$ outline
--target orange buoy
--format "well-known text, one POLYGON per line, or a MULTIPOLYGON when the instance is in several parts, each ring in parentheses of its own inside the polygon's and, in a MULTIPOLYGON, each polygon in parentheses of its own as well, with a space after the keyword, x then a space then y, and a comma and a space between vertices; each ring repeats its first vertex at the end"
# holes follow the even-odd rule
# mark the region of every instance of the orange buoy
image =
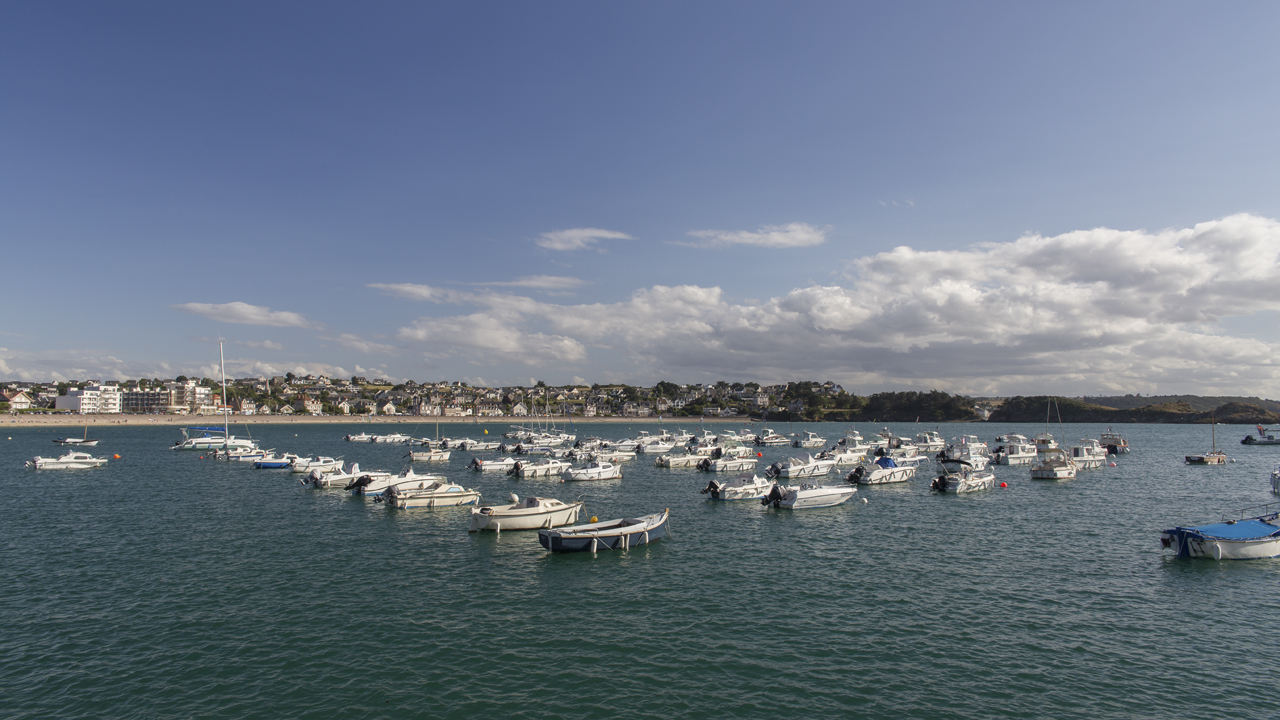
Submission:
POLYGON ((113 457, 113 459, 119 459, 122 457, 118 454, 114 454, 113 457))
POLYGON ((1005 482, 1001 482, 1000 485, 1001 488, 1007 488, 1007 483, 1005 482))
POLYGON ((758 458, 762 457, 762 453, 761 452, 757 452, 757 456, 758 458))

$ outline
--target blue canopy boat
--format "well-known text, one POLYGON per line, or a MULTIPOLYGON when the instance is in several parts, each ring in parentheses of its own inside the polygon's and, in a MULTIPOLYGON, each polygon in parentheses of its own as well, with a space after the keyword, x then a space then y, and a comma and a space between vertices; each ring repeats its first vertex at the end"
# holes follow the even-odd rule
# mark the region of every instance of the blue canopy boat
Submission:
POLYGON ((635 518, 624 518, 562 528, 539 530, 538 537, 540 544, 548 550, 555 552, 577 552, 610 549, 627 549, 653 542, 667 535, 668 530, 669 508, 662 513, 635 518))
POLYGON ((1178 527, 1163 531, 1160 542, 1166 548, 1172 549, 1177 557, 1195 558, 1210 557, 1216 560, 1273 558, 1280 556, 1280 502, 1244 508, 1239 513, 1239 518, 1229 520, 1224 517, 1222 522, 1200 526, 1178 527), (1256 512, 1260 509, 1262 513, 1251 517, 1245 517, 1246 513, 1256 512))

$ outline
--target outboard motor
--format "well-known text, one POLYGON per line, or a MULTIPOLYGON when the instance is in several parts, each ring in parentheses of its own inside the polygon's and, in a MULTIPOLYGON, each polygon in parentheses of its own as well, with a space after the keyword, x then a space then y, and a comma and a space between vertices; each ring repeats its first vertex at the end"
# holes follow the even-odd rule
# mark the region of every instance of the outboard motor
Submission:
POLYGON ((303 484, 309 483, 318 486, 319 481, 323 479, 323 473, 317 468, 311 470, 303 484))
POLYGON ((859 465, 846 477, 846 481, 852 484, 856 485, 862 480, 866 473, 864 466, 859 465))
POLYGON ((702 471, 710 471, 712 462, 710 458, 705 458, 697 462, 696 469, 702 471))
POLYGON ((783 498, 783 494, 778 485, 775 484, 770 491, 761 501, 762 505, 767 506, 771 504, 775 507, 779 507, 780 503, 783 498))
POLYGON ((722 458, 724 453, 723 448, 717 447, 711 451, 710 458, 713 460, 717 460, 722 458))
POLYGON ((482 470, 482 462, 479 458, 473 457, 471 461, 468 465, 468 469, 478 470, 482 470))
POLYGON ((778 477, 781 471, 780 463, 776 462, 769 466, 765 471, 765 476, 770 479, 778 477))
POLYGON ((523 463, 517 462, 505 473, 509 476, 519 476, 520 470, 522 469, 523 463))
POLYGON ((947 476, 944 474, 939 476, 931 483, 931 489, 941 493, 946 492, 947 486, 947 476))
POLYGON ((720 483, 714 479, 709 482, 707 487, 700 491, 701 494, 705 494, 710 493, 713 499, 719 499, 720 495, 719 493, 720 487, 720 483))
POLYGON ((350 490, 362 495, 364 494, 364 489, 373 481, 369 475, 364 475, 349 483, 343 490, 350 490))

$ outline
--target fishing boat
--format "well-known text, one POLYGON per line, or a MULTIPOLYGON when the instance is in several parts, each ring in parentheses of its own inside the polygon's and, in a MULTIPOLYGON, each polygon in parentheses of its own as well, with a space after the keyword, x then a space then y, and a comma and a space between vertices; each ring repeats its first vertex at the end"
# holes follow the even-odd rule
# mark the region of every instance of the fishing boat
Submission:
POLYGON ((754 470, 759 460, 754 457, 724 457, 716 459, 705 457, 695 465, 696 469, 705 472, 740 472, 754 470))
POLYGON ((371 482, 380 478, 385 481, 390 479, 391 473, 379 471, 362 471, 357 463, 352 463, 339 471, 331 473, 323 473, 318 470, 314 470, 305 478, 300 481, 304 485, 309 484, 318 489, 345 488, 360 478, 367 475, 371 477, 371 482))
POLYGON ((1128 453, 1130 448, 1127 442, 1120 433, 1116 433, 1110 428, 1105 432, 1101 433, 1100 438, 1100 445, 1106 447, 1110 455, 1117 455, 1120 453, 1128 453))
POLYGON ((766 477, 775 478, 799 478, 818 477, 827 475, 835 465, 835 460, 819 460, 808 454, 805 459, 791 458, 785 461, 775 462, 766 469, 765 473, 766 477))
POLYGON ((1227 457, 1224 451, 1219 451, 1216 447, 1216 421, 1211 421, 1212 429, 1212 449, 1210 452, 1196 455, 1185 455, 1185 463, 1189 465, 1224 465, 1227 461, 1227 457))
POLYGON ((372 442, 374 436, 368 433, 363 432, 356 434, 349 434, 344 437, 344 440, 352 442, 372 442))
POLYGON ((415 485, 399 482, 395 482, 374 498, 376 502, 386 503, 388 507, 404 509, 446 507, 477 504, 481 498, 481 493, 450 482, 441 476, 436 476, 429 480, 421 480, 415 485))
POLYGON ((946 443, 938 431, 922 431, 915 436, 914 442, 919 451, 923 453, 933 453, 945 449, 946 443))
POLYGON ((967 463, 972 469, 980 471, 985 469, 991 460, 991 454, 986 443, 981 441, 976 435, 965 435, 952 441, 937 457, 939 464, 953 460, 961 460, 967 463))
POLYGON ((873 484, 884 484, 906 482, 915 476, 918 467, 900 465, 891 457, 880 457, 873 463, 869 465, 860 465, 853 469, 846 477, 846 481, 854 485, 873 484))
POLYGON ((413 462, 436 461, 445 461, 449 460, 452 451, 448 450, 430 449, 420 451, 412 451, 406 455, 413 462))
POLYGON ((1245 508, 1230 520, 1224 516, 1220 522, 1206 525, 1186 527, 1175 527, 1161 532, 1161 542, 1163 547, 1174 551, 1176 558, 1211 558, 1218 560, 1256 559, 1280 557, 1280 503, 1274 502, 1245 508))
POLYGON ((739 500, 760 499, 766 497, 774 485, 774 481, 754 474, 748 473, 730 479, 720 480, 712 478, 705 489, 700 491, 701 494, 709 494, 711 500, 739 500))
POLYGON ((400 433, 390 433, 392 434, 378 435, 373 436, 371 442, 385 444, 400 444, 409 442, 413 440, 411 436, 400 433))
POLYGON ((39 469, 84 469, 98 467, 108 463, 108 458, 96 458, 86 452, 73 451, 56 458, 48 458, 37 456, 26 462, 25 467, 39 469))
POLYGON ((555 529, 539 529, 538 538, 541 545, 551 552, 578 552, 617 549, 628 549, 653 542, 668 535, 669 509, 660 513, 637 517, 617 519, 555 529))
POLYGON ((1037 457, 1037 450, 1035 445, 1031 440, 1020 434, 1014 433, 1008 433, 1001 442, 1005 443, 998 447, 992 454, 995 463, 1000 465, 1013 466, 1029 465, 1034 463, 1037 457))
POLYGON ((1268 432, 1266 428, 1261 425, 1257 425, 1258 437, 1255 438, 1252 434, 1246 436, 1241 442, 1242 445, 1280 445, 1280 438, 1278 438, 1272 433, 1268 432))
POLYGON ((784 446, 789 444, 786 437, 764 427, 755 439, 755 444, 761 446, 784 446))
POLYGON ((825 447, 826 439, 811 431, 805 431, 804 437, 798 437, 791 442, 791 446, 797 448, 812 448, 825 447))
POLYGON ((499 447, 500 443, 496 441, 488 441, 480 440, 465 439, 455 442, 453 446, 462 451, 490 451, 495 450, 499 447))
POLYGON ((857 494, 857 488, 849 485, 837 486, 819 486, 804 484, 791 486, 776 484, 761 501, 762 505, 786 509, 808 509, 830 507, 842 504, 857 494))
POLYGON ((298 473, 309 473, 313 471, 318 471, 322 473, 334 473, 339 472, 342 468, 341 459, 324 456, 319 456, 313 459, 309 458, 300 458, 294 461, 290 466, 291 472, 298 473))
POLYGON ((1071 448, 1071 456, 1073 461, 1079 469, 1095 469, 1103 466, 1108 456, 1107 450, 1096 440, 1089 438, 1081 439, 1080 444, 1071 448))
POLYGON ((82 438, 65 437, 52 439, 54 443, 65 446, 88 447, 96 447, 100 441, 99 439, 90 439, 87 437, 88 425, 87 419, 84 425, 84 434, 82 438))
POLYGON ((472 509, 469 532, 491 530, 499 533, 504 530, 524 530, 547 529, 564 526, 577 521, 584 506, 582 500, 567 504, 557 499, 537 497, 527 497, 522 500, 518 495, 510 494, 511 504, 484 506, 472 509))
POLYGON ((436 474, 419 475, 414 472, 411 466, 395 476, 386 473, 364 473, 343 488, 356 496, 378 496, 390 488, 398 488, 406 491, 416 489, 423 489, 430 483, 446 481, 445 476, 436 474))
POLYGON ((212 456, 214 459, 231 461, 250 462, 254 462, 264 457, 274 450, 264 450, 256 448, 232 448, 225 450, 212 450, 212 456))
POLYGON ((1068 480, 1076 478, 1078 467, 1072 458, 1064 449, 1057 447, 1052 447, 1041 451, 1038 456, 1038 461, 1030 467, 1030 478, 1034 480, 1068 480))
POLYGON ((560 474, 562 482, 622 479, 622 470, 620 466, 609 462, 599 461, 592 461, 580 468, 574 468, 570 467, 563 469, 560 474))
POLYGON ((990 471, 976 469, 965 460, 949 460, 942 464, 942 471, 932 482, 930 487, 932 491, 940 494, 953 493, 962 493, 993 489, 996 484, 995 474, 990 471))
POLYGON ((656 458, 654 462, 655 467, 678 468, 695 467, 708 456, 691 453, 675 454, 667 453, 656 458))

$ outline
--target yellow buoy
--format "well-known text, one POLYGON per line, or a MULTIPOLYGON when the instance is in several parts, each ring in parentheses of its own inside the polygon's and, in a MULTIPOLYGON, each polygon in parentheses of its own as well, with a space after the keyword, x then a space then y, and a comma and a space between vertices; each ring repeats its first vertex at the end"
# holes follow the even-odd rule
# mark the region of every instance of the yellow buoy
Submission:
POLYGON ((598 522, 598 518, 596 516, 592 516, 590 519, 591 524, 592 523, 594 523, 598 522))

